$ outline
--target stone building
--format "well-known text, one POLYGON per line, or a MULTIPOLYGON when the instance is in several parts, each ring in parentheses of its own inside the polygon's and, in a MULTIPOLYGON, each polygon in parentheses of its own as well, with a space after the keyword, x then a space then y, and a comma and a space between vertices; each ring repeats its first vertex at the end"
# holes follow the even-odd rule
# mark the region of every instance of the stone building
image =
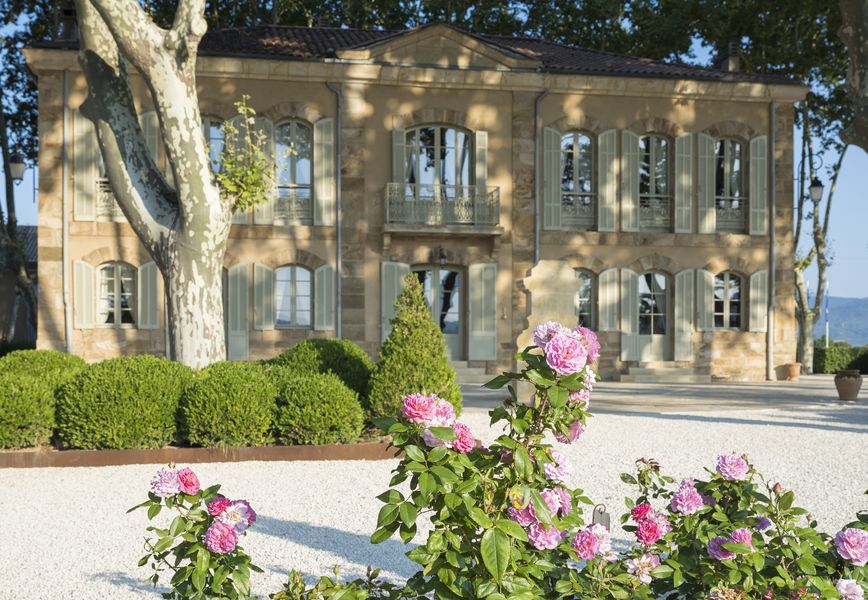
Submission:
MULTIPOLYGON (((242 360, 269 357, 307 337, 339 336, 356 341, 374 356, 387 333, 402 275, 414 272, 423 282, 434 317, 443 329, 452 360, 465 371, 510 369, 516 347, 540 321, 555 319, 584 323, 600 332, 604 350, 598 367, 604 377, 640 380, 663 373, 680 380, 719 378, 758 380, 795 359, 795 335, 792 264, 793 106, 807 89, 787 79, 651 61, 524 38, 472 35, 440 24, 401 32, 268 26, 210 31, 202 42, 198 79, 203 128, 216 163, 223 142, 220 123, 237 115, 233 103, 247 94, 278 166, 275 195, 249 213, 236 214, 224 263, 227 357, 242 360)), ((39 87, 39 348, 69 348, 89 361, 129 353, 165 353, 166 344, 160 275, 119 212, 105 180, 92 126, 77 111, 87 92, 74 44, 53 42, 25 50, 39 87)), ((158 163, 165 163, 148 92, 134 81, 142 126, 158 163)))

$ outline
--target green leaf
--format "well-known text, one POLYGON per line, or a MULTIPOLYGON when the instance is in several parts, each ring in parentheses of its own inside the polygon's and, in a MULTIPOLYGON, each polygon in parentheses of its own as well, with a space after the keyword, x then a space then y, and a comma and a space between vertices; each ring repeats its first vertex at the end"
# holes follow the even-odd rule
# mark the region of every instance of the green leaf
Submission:
POLYGON ((526 543, 528 540, 527 534, 524 528, 514 521, 507 519, 500 519, 495 523, 495 527, 510 536, 526 543))
POLYGON ((443 441, 452 441, 458 438, 454 431, 451 427, 430 427, 429 430, 434 436, 443 441))
POLYGON ((459 481, 459 477, 454 472, 447 468, 442 466, 434 466, 429 469, 433 473, 444 483, 449 483, 459 481))
POLYGON ((220 592, 220 587, 229 575, 230 571, 228 567, 222 564, 215 572, 212 582, 211 588, 213 592, 218 593, 220 592))
POLYGON ((430 451, 428 455, 428 463, 435 463, 439 462, 445 458, 447 454, 448 450, 445 446, 438 446, 430 451))
POLYGON ((511 378, 504 375, 498 375, 493 379, 486 383, 482 386, 489 389, 501 389, 504 385, 508 384, 511 378))
POLYGON ((396 522, 391 524, 384 527, 377 529, 371 537, 371 543, 376 544, 382 543, 390 538, 398 528, 399 524, 396 522))
POLYGON ((528 453, 524 447, 520 446, 513 451, 513 461, 517 475, 524 481, 530 481, 533 477, 533 464, 532 464, 528 453))
POLYGON ((622 473, 620 476, 621 480, 625 483, 633 485, 637 485, 638 483, 636 479, 631 475, 626 473, 622 473))
POLYGON ((492 521, 484 511, 479 508, 474 506, 469 508, 468 512, 471 518, 475 522, 480 526, 484 528, 488 528, 492 527, 492 521))
POLYGON ((425 472, 419 476, 419 488, 422 493, 423 497, 428 498, 436 491, 437 487, 435 477, 431 473, 425 472))
POLYGON ((414 526, 417 515, 417 509, 411 502, 406 502, 401 504, 399 510, 399 514, 402 521, 407 527, 414 526))
POLYGON ((404 499, 403 495, 399 492, 395 490, 390 489, 376 497, 376 498, 385 503, 392 504, 397 504, 403 501, 404 499))
POLYGON ((483 562, 486 568, 499 584, 502 580, 510 561, 511 549, 510 537, 498 529, 489 529, 483 534, 480 548, 483 562))
POLYGON ((531 498, 535 514, 539 521, 546 525, 552 525, 552 516, 547 504, 540 494, 538 490, 530 490, 531 498))
POLYGON ((167 549, 171 545, 174 540, 172 537, 164 537, 159 539, 155 545, 153 550, 155 553, 159 553, 167 549))
POLYGON ((169 533, 172 537, 176 537, 178 534, 186 529, 186 523, 184 517, 179 515, 174 518, 171 524, 169 529, 169 533))
POLYGON ((148 510, 147 516, 150 521, 159 514, 161 510, 162 506, 159 504, 153 504, 148 510))
POLYGON ((412 460, 417 462, 424 463, 426 462, 426 458, 424 453, 415 445, 408 445, 403 448, 404 453, 412 460))
POLYGON ((783 510, 787 510, 792 506, 794 499, 794 494, 792 491, 788 491, 782 495, 780 501, 780 508, 783 510))
POLYGON ((551 387, 548 392, 548 399, 551 405, 555 408, 560 408, 566 405, 569 397, 569 390, 558 387, 551 387))
POLYGON ((674 571, 672 567, 662 564, 654 569, 651 573, 652 577, 659 579, 664 579, 672 575, 674 571))
POLYGON ((377 526, 380 527, 384 527, 393 523, 398 518, 399 512, 398 506, 393 504, 387 504, 380 509, 378 517, 377 526))

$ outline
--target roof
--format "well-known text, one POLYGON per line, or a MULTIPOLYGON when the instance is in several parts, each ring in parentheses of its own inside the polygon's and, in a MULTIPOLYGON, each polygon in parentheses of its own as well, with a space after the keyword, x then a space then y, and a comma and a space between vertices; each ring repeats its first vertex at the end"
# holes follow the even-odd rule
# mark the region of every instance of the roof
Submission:
POLYGON ((36 263, 38 254, 37 245, 37 226, 33 225, 17 225, 17 235, 22 248, 23 253, 28 263, 36 263))
MULTIPOLYGON (((799 81, 779 74, 758 74, 730 71, 649 59, 557 43, 535 38, 477 34, 472 34, 448 27, 494 48, 538 62, 542 71, 558 74, 581 74, 668 79, 680 79, 727 82, 749 82, 791 85, 802 85, 799 81)), ((429 25, 407 30, 396 31, 341 28, 261 25, 242 28, 229 28, 209 30, 202 40, 199 50, 202 56, 226 56, 294 60, 322 60, 336 57, 339 51, 373 47, 390 39, 402 37, 433 26, 429 25)), ((37 47, 64 48, 77 48, 77 42, 46 42, 37 47)))

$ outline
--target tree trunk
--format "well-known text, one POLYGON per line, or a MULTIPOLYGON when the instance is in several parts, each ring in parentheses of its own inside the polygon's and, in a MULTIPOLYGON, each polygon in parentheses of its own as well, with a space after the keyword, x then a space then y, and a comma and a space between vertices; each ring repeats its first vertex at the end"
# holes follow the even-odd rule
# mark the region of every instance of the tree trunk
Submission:
POLYGON ((847 79, 849 99, 853 109, 853 121, 849 128, 843 132, 841 137, 845 143, 857 145, 868 153, 868 0, 840 0, 842 23, 839 35, 848 48, 849 62, 847 79))

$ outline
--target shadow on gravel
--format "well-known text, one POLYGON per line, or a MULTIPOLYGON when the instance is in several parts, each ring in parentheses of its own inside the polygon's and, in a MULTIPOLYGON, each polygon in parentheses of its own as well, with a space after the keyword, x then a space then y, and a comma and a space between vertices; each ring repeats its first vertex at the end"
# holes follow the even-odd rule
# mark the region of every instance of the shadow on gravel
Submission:
POLYGON ((161 585, 155 588, 150 582, 132 577, 125 573, 115 571, 113 572, 102 572, 94 574, 91 579, 109 582, 113 585, 135 591, 146 592, 154 598, 158 594, 170 591, 169 588, 161 585))

